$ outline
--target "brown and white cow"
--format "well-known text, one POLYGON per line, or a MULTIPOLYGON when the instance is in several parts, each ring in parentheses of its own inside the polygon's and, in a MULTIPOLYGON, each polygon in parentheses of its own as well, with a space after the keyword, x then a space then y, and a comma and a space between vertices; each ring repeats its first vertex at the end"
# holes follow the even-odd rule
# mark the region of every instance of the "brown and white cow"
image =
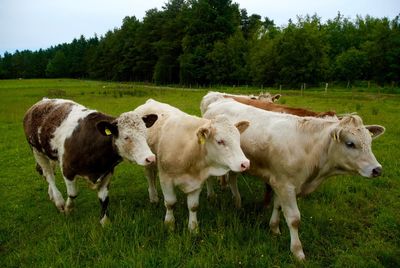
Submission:
POLYGON ((157 119, 157 115, 151 114, 141 117, 134 111, 124 113, 116 118, 87 108, 79 104, 69 100, 45 98, 32 106, 25 115, 23 122, 26 137, 32 149, 37 165, 37 169, 45 178, 49 185, 48 192, 50 198, 61 212, 69 212, 73 207, 73 200, 77 195, 75 176, 79 175, 88 179, 98 191, 98 195, 101 205, 101 218, 100 222, 103 226, 107 220, 107 209, 109 200, 108 191, 111 176, 115 166, 124 159, 142 165, 149 165, 155 161, 155 157, 146 142, 146 127, 152 126, 157 119), (59 163, 67 189, 68 198, 65 202, 55 183, 55 162, 59 163))
POLYGON ((242 97, 231 96, 230 99, 231 98, 238 102, 258 108, 265 110, 270 111, 285 113, 291 114, 303 117, 307 116, 318 117, 331 117, 336 116, 336 113, 332 111, 322 112, 315 112, 301 108, 296 108, 278 104, 270 102, 254 99, 250 99, 242 97))
POLYGON ((274 102, 282 96, 278 94, 277 95, 265 94, 260 94, 259 97, 254 97, 242 95, 229 94, 225 93, 215 92, 210 92, 207 94, 207 98, 204 98, 200 107, 203 115, 204 110, 203 106, 207 106, 209 102, 212 102, 221 98, 225 98, 232 99, 238 102, 258 108, 264 110, 284 113, 291 114, 303 117, 307 116, 318 117, 335 117, 336 113, 332 111, 322 112, 316 112, 308 110, 301 108, 296 108, 278 104, 274 102))
POLYGON ((244 155, 240 147, 240 133, 246 130, 249 124, 247 121, 237 121, 236 126, 224 116, 217 116, 211 120, 188 115, 180 110, 167 104, 158 102, 150 99, 143 105, 138 107, 137 111, 146 114, 152 113, 157 114, 159 118, 153 127, 149 129, 147 141, 150 147, 157 157, 157 165, 146 166, 146 174, 148 178, 150 201, 157 202, 158 198, 155 186, 156 175, 158 170, 161 186, 164 197, 164 204, 166 208, 165 223, 173 228, 175 220, 173 213, 174 206, 177 202, 174 188, 179 187, 187 196, 187 204, 189 211, 189 221, 188 225, 190 232, 198 229, 197 212, 200 192, 205 181, 209 176, 220 176, 231 170, 239 173, 249 168, 250 162, 244 155))
MULTIPOLYGON (((228 99, 223 98, 204 105, 204 117, 211 119, 222 113, 233 121, 246 120, 250 122, 250 126, 241 136, 241 145, 245 154, 252 163, 248 173, 261 178, 274 189, 274 207, 270 222, 270 226, 273 233, 280 234, 279 223, 279 209, 281 208, 290 231, 291 241, 291 250, 295 257, 301 260, 305 258, 302 246, 298 234, 298 229, 300 222, 300 213, 297 205, 296 196, 310 194, 328 177, 339 174, 357 174, 370 178, 380 176, 382 168, 371 151, 371 141, 386 131, 384 127, 377 125, 365 126, 359 116, 354 115, 344 116, 341 120, 310 117, 303 117, 266 111, 228 99)), ((235 187, 236 181, 230 179, 229 181, 235 187)), ((207 95, 202 99, 207 101, 207 95)))

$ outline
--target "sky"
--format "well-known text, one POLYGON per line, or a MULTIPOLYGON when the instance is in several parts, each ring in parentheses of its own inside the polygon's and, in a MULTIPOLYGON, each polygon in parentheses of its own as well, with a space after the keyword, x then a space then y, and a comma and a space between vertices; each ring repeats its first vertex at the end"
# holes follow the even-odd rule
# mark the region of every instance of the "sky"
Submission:
MULTIPOLYGON (((87 38, 92 37, 96 34, 101 37, 109 30, 121 27, 123 18, 127 16, 136 16, 139 20, 143 19, 147 10, 154 8, 161 9, 168 0, 147 0, 143 1, 135 0, 0 0, 0 56, 6 51, 13 53, 17 50, 37 50, 41 48, 45 49, 63 43, 69 43, 75 38, 79 38, 82 34, 87 38)), ((290 18, 296 22, 296 15, 312 15, 316 13, 324 21, 335 18, 338 12, 348 18, 355 19, 357 14, 363 16, 370 15, 377 18, 387 17, 391 19, 400 14, 400 0, 394 0, 231 0, 237 3, 241 9, 246 8, 248 15, 255 14, 272 19, 277 26, 285 26, 290 18)))

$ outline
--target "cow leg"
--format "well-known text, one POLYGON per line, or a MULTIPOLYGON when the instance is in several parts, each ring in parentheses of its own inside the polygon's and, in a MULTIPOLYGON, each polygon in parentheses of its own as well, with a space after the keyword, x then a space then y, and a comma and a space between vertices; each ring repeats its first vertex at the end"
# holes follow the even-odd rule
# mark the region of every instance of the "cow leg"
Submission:
POLYGON ((290 248, 295 257, 299 260, 305 260, 305 254, 304 254, 301 242, 299 238, 298 230, 300 223, 300 212, 297 205, 296 195, 295 188, 291 185, 286 185, 280 188, 280 191, 275 191, 276 194, 279 195, 279 199, 282 209, 284 216, 290 231, 291 243, 290 248))
POLYGON ((158 203, 159 201, 159 199, 157 191, 156 184, 157 168, 155 164, 152 164, 145 167, 145 172, 148 183, 148 188, 149 198, 151 203, 158 203))
POLYGON ((263 206, 264 204, 264 208, 268 208, 271 202, 272 196, 273 196, 273 192, 271 186, 267 183, 265 183, 264 201, 263 206))
POLYGON ((209 177, 206 181, 207 191, 207 198, 210 200, 215 199, 216 194, 215 193, 212 180, 213 180, 213 177, 209 177))
POLYGON ((54 166, 51 162, 46 156, 39 152, 35 149, 33 149, 33 153, 36 161, 39 166, 41 167, 43 175, 48 183, 49 185, 48 190, 49 198, 53 201, 60 212, 64 212, 65 202, 61 194, 56 185, 55 180, 54 166))
POLYGON ((274 195, 274 202, 273 211, 269 223, 271 231, 276 235, 280 235, 281 234, 279 226, 280 218, 280 205, 279 200, 277 195, 274 195))
POLYGON ((233 196, 234 202, 236 208, 239 209, 241 208, 241 197, 240 193, 238 189, 237 180, 238 174, 233 172, 228 172, 229 175, 225 175, 225 176, 229 176, 228 182, 229 180, 229 186, 233 196))
POLYGON ((227 187, 227 183, 229 179, 229 173, 226 174, 222 176, 217 177, 218 180, 220 185, 221 189, 226 189, 227 187))
POLYGON ((65 177, 64 176, 64 180, 66 185, 68 197, 67 202, 66 200, 65 211, 66 213, 70 212, 73 208, 74 204, 73 205, 73 200, 77 197, 77 193, 76 182, 75 178, 69 179, 65 177))
POLYGON ((101 182, 98 188, 98 196, 101 207, 100 223, 103 227, 109 222, 108 215, 108 210, 107 212, 109 201, 109 195, 108 197, 110 180, 111 179, 112 173, 110 173, 104 177, 101 182))
POLYGON ((174 229, 175 221, 174 215, 173 212, 175 205, 177 201, 173 183, 172 184, 172 179, 167 182, 166 182, 161 179, 160 178, 161 184, 160 182, 164 198, 164 204, 166 209, 166 213, 164 223, 172 230, 174 229))
POLYGON ((199 204, 199 198, 201 190, 201 188, 196 190, 195 190, 187 194, 187 204, 189 212, 189 218, 188 227, 191 232, 197 232, 198 230, 197 212, 199 204))

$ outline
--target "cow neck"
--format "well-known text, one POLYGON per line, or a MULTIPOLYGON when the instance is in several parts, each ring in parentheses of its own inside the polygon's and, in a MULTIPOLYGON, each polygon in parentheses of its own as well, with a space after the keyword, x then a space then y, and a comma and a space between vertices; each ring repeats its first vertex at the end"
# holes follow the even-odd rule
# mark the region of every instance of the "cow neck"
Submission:
POLYGON ((97 179, 95 183, 98 184, 102 182, 105 177, 112 173, 113 173, 115 166, 116 166, 120 163, 122 162, 122 158, 120 157, 110 168, 109 170, 104 173, 97 179))

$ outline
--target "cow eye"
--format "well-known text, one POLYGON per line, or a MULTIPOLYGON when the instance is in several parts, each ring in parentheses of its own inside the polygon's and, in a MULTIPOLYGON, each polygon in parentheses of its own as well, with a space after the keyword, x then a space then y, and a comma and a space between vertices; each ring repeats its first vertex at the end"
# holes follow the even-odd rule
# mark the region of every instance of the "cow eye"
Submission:
POLYGON ((217 140, 217 144, 220 145, 225 145, 225 144, 224 140, 220 139, 222 140, 217 140))
POLYGON ((355 144, 353 143, 354 142, 349 141, 345 142, 346 147, 348 148, 355 149, 355 144))

